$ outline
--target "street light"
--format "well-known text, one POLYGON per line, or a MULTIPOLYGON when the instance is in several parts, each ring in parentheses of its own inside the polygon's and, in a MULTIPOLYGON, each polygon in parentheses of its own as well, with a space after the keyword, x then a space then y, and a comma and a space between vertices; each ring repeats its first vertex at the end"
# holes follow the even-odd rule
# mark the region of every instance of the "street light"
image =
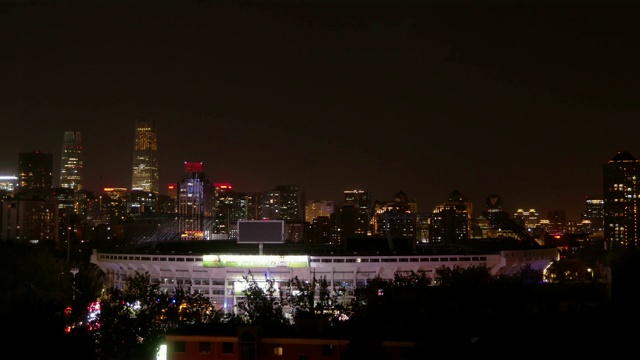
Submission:
POLYGON ((72 299, 75 300, 76 287, 75 286, 75 277, 78 272, 79 272, 79 268, 75 267, 73 268, 71 268, 70 271, 73 275, 72 294, 72 299))
POLYGON ((594 277, 593 270, 594 269, 589 268, 587 268, 587 272, 591 275, 591 280, 592 282, 594 277))

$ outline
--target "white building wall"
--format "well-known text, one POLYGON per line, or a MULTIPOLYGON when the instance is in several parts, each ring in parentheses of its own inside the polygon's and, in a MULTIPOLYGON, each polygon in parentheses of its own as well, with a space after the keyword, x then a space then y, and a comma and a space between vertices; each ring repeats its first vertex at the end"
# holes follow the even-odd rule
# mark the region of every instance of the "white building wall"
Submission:
POLYGON ((343 286, 347 293, 342 300, 347 301, 351 300, 355 287, 366 285, 369 279, 379 277, 390 280, 394 279, 396 272, 422 272, 435 279, 437 269, 441 267, 487 266, 493 275, 511 275, 529 263, 533 269, 543 270, 559 257, 557 248, 527 250, 503 251, 498 254, 407 256, 308 256, 308 267, 213 267, 203 266, 203 255, 156 255, 93 253, 91 261, 107 274, 111 286, 123 287, 128 276, 148 272, 152 281, 160 284, 161 289, 169 291, 174 290, 176 286, 191 284, 192 291, 200 291, 218 307, 232 312, 235 306, 243 297, 237 289, 247 275, 252 274, 255 280, 262 281, 267 277, 275 279, 278 287, 283 286, 295 276, 304 281, 325 278, 337 289, 343 286))

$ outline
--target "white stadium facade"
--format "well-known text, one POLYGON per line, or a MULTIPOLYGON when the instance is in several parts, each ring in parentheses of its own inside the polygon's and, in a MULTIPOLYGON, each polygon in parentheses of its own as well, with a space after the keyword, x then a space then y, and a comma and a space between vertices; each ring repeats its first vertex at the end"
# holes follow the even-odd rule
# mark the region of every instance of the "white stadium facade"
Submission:
POLYGON ((280 243, 244 243, 234 240, 188 241, 146 243, 127 253, 94 251, 90 260, 105 273, 111 285, 122 287, 127 277, 140 273, 148 273, 152 282, 158 283, 163 290, 172 291, 178 286, 186 286, 207 296, 217 307, 226 311, 235 311, 235 305, 243 299, 242 291, 246 285, 245 278, 251 274, 259 283, 267 278, 275 280, 275 285, 281 290, 295 277, 303 281, 324 278, 336 288, 345 288, 345 296, 342 300, 349 300, 356 287, 366 285, 371 278, 394 279, 396 274, 422 273, 435 280, 437 268, 448 267, 486 266, 493 275, 512 275, 529 265, 534 270, 542 271, 559 258, 558 248, 527 245, 504 241, 484 242, 476 241, 476 246, 433 246, 417 244, 406 240, 383 238, 352 239, 347 246, 284 244, 280 243))

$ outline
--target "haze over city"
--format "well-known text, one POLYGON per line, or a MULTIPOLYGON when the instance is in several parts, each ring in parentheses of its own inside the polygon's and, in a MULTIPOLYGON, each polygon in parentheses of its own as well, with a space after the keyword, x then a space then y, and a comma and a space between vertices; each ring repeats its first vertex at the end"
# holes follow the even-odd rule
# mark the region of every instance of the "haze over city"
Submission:
POLYGON ((0 69, 0 120, 4 135, 0 145, 0 175, 17 174, 18 153, 38 150, 53 154, 56 180, 64 131, 81 131, 85 149, 85 188, 96 191, 105 186, 130 187, 135 119, 154 120, 158 129, 160 187, 182 178, 184 161, 201 161, 212 182, 231 182, 237 191, 262 192, 283 184, 297 185, 307 199, 340 201, 345 189, 371 190, 375 200, 391 200, 398 190, 417 200, 420 212, 429 212, 455 189, 468 196, 480 212, 488 195, 499 194, 507 211, 534 208, 543 216, 551 209, 566 210, 568 220, 578 220, 587 196, 602 195, 602 166, 620 150, 640 157, 637 85, 640 79, 640 47, 632 11, 622 6, 590 4, 524 2, 517 5, 494 2, 478 4, 440 4, 433 2, 284 2, 269 5, 250 2, 168 2, 152 5, 146 2, 108 4, 95 2, 52 2, 7 2, 0 4, 0 69))

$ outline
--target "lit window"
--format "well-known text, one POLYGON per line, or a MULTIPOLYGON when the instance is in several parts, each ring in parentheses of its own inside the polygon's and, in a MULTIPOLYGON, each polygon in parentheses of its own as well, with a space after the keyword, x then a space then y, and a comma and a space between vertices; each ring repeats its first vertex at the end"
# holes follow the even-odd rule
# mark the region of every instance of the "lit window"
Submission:
POLYGON ((274 355, 277 356, 282 356, 283 354, 283 347, 281 346, 275 346, 274 349, 274 355))

